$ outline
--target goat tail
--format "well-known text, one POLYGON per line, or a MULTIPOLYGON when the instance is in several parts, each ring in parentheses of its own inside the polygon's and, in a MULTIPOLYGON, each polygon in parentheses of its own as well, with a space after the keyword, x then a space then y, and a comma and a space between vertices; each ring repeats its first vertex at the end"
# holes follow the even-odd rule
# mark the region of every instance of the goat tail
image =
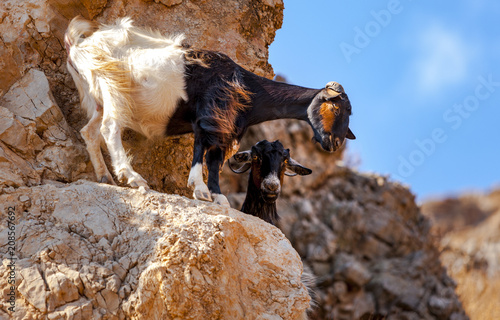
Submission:
POLYGON ((98 30, 99 24, 96 22, 88 20, 79 15, 74 17, 69 24, 64 38, 65 42, 66 49, 69 55, 69 50, 72 46, 76 45, 84 38, 91 36, 94 32, 98 30))

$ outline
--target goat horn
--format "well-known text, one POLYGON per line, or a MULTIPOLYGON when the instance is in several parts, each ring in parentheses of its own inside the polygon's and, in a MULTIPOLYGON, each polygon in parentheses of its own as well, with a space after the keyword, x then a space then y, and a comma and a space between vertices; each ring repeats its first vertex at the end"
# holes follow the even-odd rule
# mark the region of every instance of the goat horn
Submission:
POLYGON ((250 162, 251 160, 251 151, 249 150, 245 150, 247 151, 242 151, 235 154, 233 157, 236 162, 241 163, 250 162))
POLYGON ((330 81, 332 82, 327 83, 325 87, 326 88, 334 91, 340 94, 341 93, 345 93, 345 92, 342 86, 338 83, 334 81, 330 81))
POLYGON ((244 164, 240 167, 235 169, 232 165, 228 158, 228 165, 231 170, 235 173, 240 174, 246 172, 251 166, 250 162, 251 160, 251 150, 246 150, 248 151, 244 151, 236 153, 233 157, 236 161, 238 163, 242 163, 244 164))
POLYGON ((228 158, 228 165, 232 172, 239 174, 245 173, 247 171, 251 168, 251 164, 247 162, 245 163, 240 167, 235 169, 231 164, 231 163, 228 158))

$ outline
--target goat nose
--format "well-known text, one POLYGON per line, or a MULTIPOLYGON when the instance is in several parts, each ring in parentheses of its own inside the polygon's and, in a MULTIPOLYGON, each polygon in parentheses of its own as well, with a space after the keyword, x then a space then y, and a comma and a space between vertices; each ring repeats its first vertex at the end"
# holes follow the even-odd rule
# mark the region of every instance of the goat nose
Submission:
POLYGON ((265 185, 265 186, 267 190, 271 192, 275 192, 279 190, 280 184, 276 182, 270 182, 265 185))

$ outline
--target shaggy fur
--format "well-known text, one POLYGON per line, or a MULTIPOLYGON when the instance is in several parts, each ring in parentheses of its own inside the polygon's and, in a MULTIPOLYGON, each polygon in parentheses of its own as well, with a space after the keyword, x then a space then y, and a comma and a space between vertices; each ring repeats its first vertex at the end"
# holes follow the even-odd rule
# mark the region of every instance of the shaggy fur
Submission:
MULTIPOLYGON (((69 25, 66 40, 70 44, 69 59, 73 65, 77 67, 79 76, 74 82, 86 82, 90 94, 99 104, 103 105, 103 91, 107 91, 113 101, 109 114, 122 125, 130 128, 150 138, 156 136, 162 136, 170 117, 177 107, 179 100, 188 100, 185 90, 184 67, 184 49, 181 44, 184 36, 179 36, 172 38, 162 37, 159 33, 133 27, 130 19, 126 18, 119 20, 115 25, 103 25, 97 29, 95 23, 77 17, 69 25)), ((87 104, 82 104, 90 116, 95 112, 87 104)))

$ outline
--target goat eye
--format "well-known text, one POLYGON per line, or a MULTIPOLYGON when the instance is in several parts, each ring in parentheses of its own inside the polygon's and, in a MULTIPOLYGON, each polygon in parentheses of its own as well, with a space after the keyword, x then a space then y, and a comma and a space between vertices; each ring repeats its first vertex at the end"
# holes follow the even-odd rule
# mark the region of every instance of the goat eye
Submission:
POLYGON ((258 156, 255 155, 255 157, 254 155, 252 159, 255 161, 257 161, 259 159, 258 156))

